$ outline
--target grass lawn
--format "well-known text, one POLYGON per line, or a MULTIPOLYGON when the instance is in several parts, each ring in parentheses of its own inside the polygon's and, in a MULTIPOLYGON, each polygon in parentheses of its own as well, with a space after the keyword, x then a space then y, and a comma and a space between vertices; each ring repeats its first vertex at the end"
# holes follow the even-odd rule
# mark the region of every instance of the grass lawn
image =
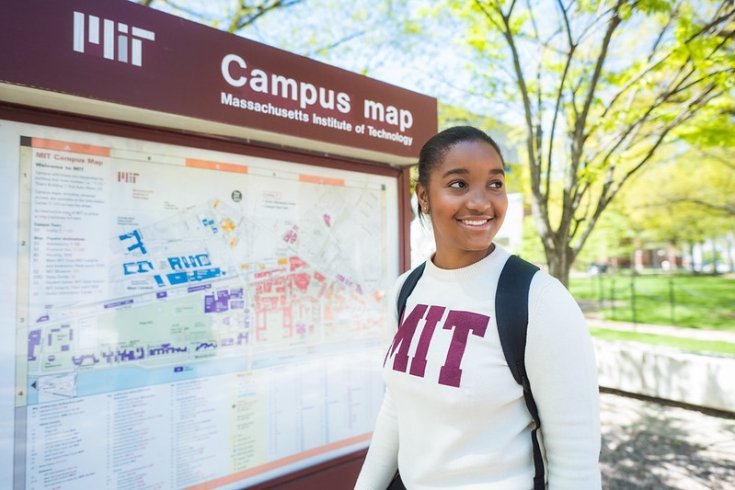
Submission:
POLYGON ((603 274, 595 276, 571 277, 570 282, 570 289, 575 298, 593 303, 605 319, 620 321, 678 326, 692 328, 729 330, 735 331, 735 279, 718 276, 681 274, 670 275, 656 274, 636 275, 632 277, 628 274, 603 274))
POLYGON ((703 353, 714 353, 735 356, 735 344, 726 342, 694 339, 679 337, 628 331, 623 331, 599 328, 593 328, 589 330, 595 338, 606 340, 611 340, 639 342, 670 347, 703 353))

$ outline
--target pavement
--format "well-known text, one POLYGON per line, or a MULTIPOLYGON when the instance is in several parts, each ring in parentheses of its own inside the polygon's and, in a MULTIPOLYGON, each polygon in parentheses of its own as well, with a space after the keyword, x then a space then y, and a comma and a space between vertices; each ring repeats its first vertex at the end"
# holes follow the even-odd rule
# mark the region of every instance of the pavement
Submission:
POLYGON ((685 490, 735 490, 735 417, 714 416, 701 412, 615 394, 601 393, 602 452, 600 458, 603 482, 602 488, 606 490, 670 489, 685 490))
MULTIPOLYGON (((688 490, 735 490, 735 413, 721 412, 683 408, 670 403, 616 393, 602 392, 601 399, 602 450, 600 460, 604 490, 654 490, 665 489, 688 490)), ((735 343, 735 332, 705 329, 681 328, 663 325, 649 325, 607 321, 601 319, 588 310, 586 315, 589 327, 614 329, 735 343)))

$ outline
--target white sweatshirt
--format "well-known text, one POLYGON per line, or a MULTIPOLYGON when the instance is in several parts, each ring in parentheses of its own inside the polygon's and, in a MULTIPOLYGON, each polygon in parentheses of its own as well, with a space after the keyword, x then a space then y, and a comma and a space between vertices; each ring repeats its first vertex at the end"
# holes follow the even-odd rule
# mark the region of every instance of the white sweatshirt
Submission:
MULTIPOLYGON (((525 405, 522 389, 513 378, 500 345, 495 317, 495 293, 500 273, 510 254, 498 246, 487 258, 462 269, 444 270, 427 261, 426 269, 407 302, 402 324, 386 355, 383 372, 386 391, 366 459, 354 489, 359 490, 384 490, 398 467, 408 490, 441 489, 464 490, 531 490, 534 471, 531 437, 533 421, 525 405)), ((525 363, 541 422, 546 461, 547 489, 592 490, 601 488, 599 465, 600 439, 598 389, 594 353, 582 313, 570 294, 556 279, 541 271, 533 277, 529 294, 529 317, 525 363)), ((407 273, 398 278, 392 300, 393 306, 407 273)))

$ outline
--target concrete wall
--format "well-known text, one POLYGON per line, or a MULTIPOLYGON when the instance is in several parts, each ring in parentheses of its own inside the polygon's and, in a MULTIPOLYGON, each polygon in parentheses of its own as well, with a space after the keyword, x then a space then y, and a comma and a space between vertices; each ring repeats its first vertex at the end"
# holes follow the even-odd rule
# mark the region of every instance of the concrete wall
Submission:
POLYGON ((608 341, 595 339, 599 381, 600 386, 689 404, 731 412, 735 413, 735 357, 696 354, 673 349, 644 344, 608 341))

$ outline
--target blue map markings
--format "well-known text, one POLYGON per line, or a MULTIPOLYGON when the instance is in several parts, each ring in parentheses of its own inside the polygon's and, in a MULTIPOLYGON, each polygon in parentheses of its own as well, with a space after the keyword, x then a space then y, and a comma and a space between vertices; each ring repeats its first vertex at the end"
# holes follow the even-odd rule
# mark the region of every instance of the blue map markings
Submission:
MULTIPOLYGON (((151 386, 159 384, 170 383, 235 373, 245 372, 277 365, 284 359, 269 355, 260 360, 244 355, 208 358, 207 362, 196 362, 190 365, 182 364, 146 367, 125 362, 114 362, 114 352, 108 369, 81 369, 75 373, 76 387, 76 396, 80 397, 151 386)), ((38 390, 34 385, 41 376, 33 375, 27 379, 27 405, 31 406, 39 404, 38 390)), ((92 366, 101 362, 98 355, 88 354, 76 358, 78 365, 92 366)), ((235 344, 247 343, 248 333, 239 333, 235 344)), ((221 339, 220 348, 233 344, 232 339, 221 339)))
POLYGON ((119 349, 112 351, 102 352, 101 354, 106 360, 108 364, 115 362, 120 362, 140 360, 145 357, 145 350, 142 346, 134 349, 119 349))
MULTIPOLYGON (((212 263, 207 252, 195 255, 167 257, 167 260, 170 267, 174 272, 166 274, 166 278, 171 286, 184 284, 190 282, 198 282, 226 275, 226 272, 219 267, 210 267, 212 263)), ((163 286, 163 281, 159 276, 155 276, 157 282, 159 286, 163 286)))
POLYGON ((147 260, 132 262, 128 262, 123 264, 124 275, 131 275, 149 272, 153 270, 154 268, 153 264, 147 260))
POLYGON ((163 280, 160 275, 157 274, 153 276, 158 286, 161 287, 165 286, 165 284, 163 280))
POLYGON ((205 218, 201 220, 201 221, 204 226, 209 228, 212 230, 213 234, 217 234, 219 231, 215 221, 209 218, 205 218))
POLYGON ((215 268, 203 269, 181 272, 171 273, 166 276, 171 285, 177 285, 189 282, 196 282, 214 278, 225 275, 227 274, 218 267, 215 268))
POLYGON ((181 256, 169 257, 167 259, 172 270, 190 269, 201 267, 206 267, 212 265, 211 261, 207 253, 203 253, 197 255, 181 256))
MULTIPOLYGON (((158 345, 148 347, 147 352, 145 347, 127 348, 118 348, 97 353, 83 354, 71 357, 73 364, 78 367, 85 367, 97 365, 104 361, 107 365, 122 364, 133 361, 140 361, 148 357, 155 357, 185 353, 189 352, 189 346, 183 345, 177 346, 167 341, 158 345)), ((249 337, 249 332, 241 332, 235 337, 228 337, 221 339, 220 344, 216 340, 197 343, 194 352, 212 350, 243 345, 248 343, 249 337)), ((40 345, 41 330, 34 330, 29 334, 28 361, 36 360, 35 347, 40 345)), ((47 358, 48 362, 53 362, 57 357, 51 353, 47 358)), ((62 346, 62 351, 69 351, 68 346, 62 346)), ((49 335, 49 346, 51 341, 51 335, 49 335)))
POLYGON ((95 354, 85 354, 78 356, 72 356, 72 362, 78 367, 88 366, 98 364, 100 361, 95 354))
POLYGON ((188 348, 187 346, 179 347, 175 346, 167 342, 162 344, 159 346, 149 348, 149 355, 152 356, 171 354, 187 352, 188 348))
POLYGON ((139 230, 135 229, 130 233, 119 235, 119 240, 124 241, 131 239, 133 239, 136 241, 132 245, 128 246, 127 250, 132 251, 137 249, 140 250, 141 254, 145 255, 148 252, 143 243, 139 230))
POLYGON ((209 289, 211 288, 211 284, 203 284, 205 285, 201 285, 191 286, 186 289, 188 293, 200 291, 204 290, 209 289))

